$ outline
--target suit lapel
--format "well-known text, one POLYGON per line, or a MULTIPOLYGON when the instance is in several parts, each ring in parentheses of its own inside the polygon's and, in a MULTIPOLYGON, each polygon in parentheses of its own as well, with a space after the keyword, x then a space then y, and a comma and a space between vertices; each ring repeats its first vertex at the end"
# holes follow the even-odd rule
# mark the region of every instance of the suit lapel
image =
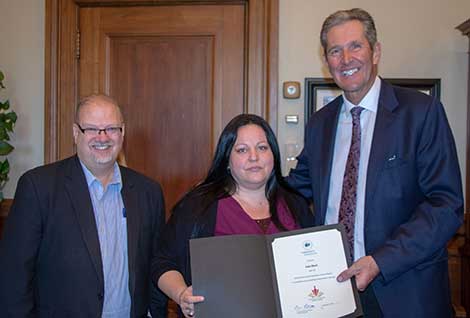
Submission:
MULTIPOLYGON (((320 156, 327 160, 321 160, 320 165, 321 166, 320 171, 321 197, 320 208, 319 207, 320 217, 319 224, 324 224, 327 206, 332 165, 333 161, 334 149, 337 127, 340 112, 343 102, 342 96, 338 96, 325 110, 329 113, 326 114, 327 118, 321 121, 323 125, 319 134, 317 135, 323 140, 317 141, 321 143, 320 150, 320 154, 314 154, 314 156, 320 156)), ((318 138, 315 136, 311 136, 311 138, 318 138)))
POLYGON ((75 156, 69 160, 66 176, 65 187, 70 199, 82 233, 83 239, 88 250, 99 280, 104 287, 103 268, 100 247, 96 223, 92 204, 85 176, 77 156, 75 156))
POLYGON ((120 167, 123 187, 121 191, 123 202, 127 217, 127 232, 128 256, 129 278, 129 285, 132 298, 133 297, 135 286, 135 273, 137 253, 140 229, 140 226, 142 222, 142 212, 139 208, 138 199, 138 192, 133 189, 134 185, 132 179, 129 175, 126 170, 120 167))
POLYGON ((365 218, 367 221, 368 208, 375 193, 380 172, 387 158, 387 147, 390 143, 390 138, 393 138, 390 127, 396 118, 397 116, 394 112, 398 106, 398 102, 394 93, 392 86, 382 80, 379 100, 373 138, 370 152, 367 173, 365 205, 365 218))

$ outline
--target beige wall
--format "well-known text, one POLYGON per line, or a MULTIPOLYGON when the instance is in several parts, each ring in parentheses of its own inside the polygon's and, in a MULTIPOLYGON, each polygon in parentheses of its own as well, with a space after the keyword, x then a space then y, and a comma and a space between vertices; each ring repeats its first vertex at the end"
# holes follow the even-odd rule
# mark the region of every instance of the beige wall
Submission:
MULTIPOLYGON (((381 76, 387 77, 442 78, 441 96, 455 136, 461 164, 465 162, 466 106, 467 57, 468 41, 454 27, 470 17, 470 0, 404 0, 388 1, 366 0, 359 1, 333 0, 326 2, 311 0, 280 0, 280 33, 279 66, 280 88, 283 81, 293 80, 302 82, 302 97, 296 100, 287 100, 279 96, 279 117, 278 134, 281 148, 284 152, 284 144, 292 142, 303 143, 303 112, 304 108, 303 83, 305 77, 327 77, 321 60, 318 36, 322 22, 327 15, 338 9, 360 7, 370 11, 376 20, 380 40, 383 46, 383 54, 380 69, 381 76), (284 121, 285 114, 299 114, 300 125, 287 125, 284 121)), ((12 142, 16 148, 9 158, 12 166, 10 181, 5 190, 6 197, 12 197, 18 177, 25 171, 43 163, 44 135, 44 0, 0 0, 0 67, 6 74, 7 93, 13 108, 19 116, 12 142)))
POLYGON ((379 40, 382 44, 382 57, 378 74, 384 77, 441 78, 441 99, 445 107, 457 144, 459 158, 463 174, 465 167, 466 120, 468 56, 468 40, 455 27, 470 17, 470 0, 403 0, 387 1, 367 0, 357 1, 335 0, 327 1, 303 0, 280 0, 279 82, 280 88, 283 81, 300 81, 302 86, 302 95, 300 99, 292 100, 283 99, 281 90, 279 98, 278 137, 284 153, 284 143, 303 142, 304 77, 331 77, 323 66, 320 52, 319 34, 323 20, 336 10, 357 7, 365 8, 375 19, 379 40), (286 124, 284 118, 286 114, 298 114, 301 120, 298 125, 286 124))
POLYGON ((16 148, 8 158, 11 166, 10 179, 4 190, 5 197, 9 198, 13 197, 17 181, 20 175, 27 170, 44 162, 44 45, 44 23, 45 15, 44 0, 0 0, 0 69, 5 73, 7 90, 1 96, 8 97, 12 108, 19 115, 11 142, 16 148))

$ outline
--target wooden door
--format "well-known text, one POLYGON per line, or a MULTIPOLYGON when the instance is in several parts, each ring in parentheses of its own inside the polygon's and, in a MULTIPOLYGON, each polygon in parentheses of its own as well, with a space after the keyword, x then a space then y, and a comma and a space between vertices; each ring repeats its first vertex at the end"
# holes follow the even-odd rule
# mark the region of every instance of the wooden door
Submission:
POLYGON ((168 210, 182 194, 203 177, 208 169, 215 145, 222 129, 231 118, 244 111, 244 25, 244 5, 220 5, 137 7, 92 7, 79 9, 80 39, 79 78, 79 97, 104 92, 117 99, 122 108, 126 123, 124 151, 129 166, 162 183, 168 210))
POLYGON ((278 0, 45 0, 46 8, 45 163, 52 162, 71 155, 75 152, 72 137, 73 116, 78 98, 93 92, 103 92, 114 96, 122 104, 127 125, 124 149, 130 166, 160 181, 164 187, 168 208, 192 184, 203 177, 215 146, 215 141, 226 122, 237 113, 246 112, 258 114, 266 118, 275 131, 277 119, 277 85, 278 0))

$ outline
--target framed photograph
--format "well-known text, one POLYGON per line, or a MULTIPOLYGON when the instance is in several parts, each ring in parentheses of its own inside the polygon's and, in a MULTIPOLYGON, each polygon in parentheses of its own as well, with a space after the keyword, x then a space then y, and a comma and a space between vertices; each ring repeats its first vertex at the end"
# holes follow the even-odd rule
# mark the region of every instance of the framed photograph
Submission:
MULTIPOLYGON (((342 91, 335 83, 332 78, 305 78, 305 124, 312 114, 320 109, 342 93, 342 91)), ((440 79, 428 79, 386 78, 385 80, 393 85, 416 89, 426 94, 440 98, 440 79)))
POLYGON ((413 79, 399 78, 389 78, 384 80, 392 84, 393 85, 405 87, 415 89, 420 91, 431 96, 434 96, 440 99, 440 85, 441 79, 417 79, 411 78, 413 79))

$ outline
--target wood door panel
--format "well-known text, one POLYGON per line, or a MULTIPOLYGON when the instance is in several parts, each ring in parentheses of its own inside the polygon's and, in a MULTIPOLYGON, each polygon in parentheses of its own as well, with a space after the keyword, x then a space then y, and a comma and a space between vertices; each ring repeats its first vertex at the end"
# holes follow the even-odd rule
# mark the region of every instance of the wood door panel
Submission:
POLYGON ((100 83, 104 83, 104 72, 102 72, 100 62, 107 55, 100 55, 101 51, 105 50, 104 42, 100 47, 100 32, 97 32, 101 21, 101 10, 83 9, 79 17, 80 23, 80 40, 81 44, 79 66, 79 98, 92 93, 104 92, 103 87, 100 87, 100 83))
POLYGON ((245 5, 211 5, 183 6, 81 8, 79 12, 81 35, 81 51, 79 65, 79 96, 103 92, 115 97, 122 107, 126 123, 126 132, 124 148, 129 166, 160 182, 163 186, 168 210, 182 194, 205 175, 220 132, 229 120, 245 110, 245 93, 244 89, 245 71, 245 5))
POLYGON ((213 126, 208 117, 212 112, 211 94, 213 49, 213 37, 118 37, 111 38, 110 51, 110 94, 116 98, 122 107, 127 124, 124 149, 129 166, 160 182, 163 187, 166 200, 170 206, 191 186, 204 177, 211 159, 213 126))
MULTIPOLYGON (((91 89, 83 89, 88 83, 81 79, 83 75, 79 71, 84 54, 80 58, 76 58, 77 52, 84 51, 83 45, 87 36, 83 34, 85 29, 94 30, 99 23, 90 24, 83 19, 82 11, 92 8, 95 10, 113 7, 130 8, 140 6, 155 7, 184 5, 194 7, 210 4, 214 6, 224 6, 236 4, 243 6, 244 14, 245 28, 237 33, 244 36, 245 53, 244 64, 244 88, 243 86, 244 111, 258 114, 266 118, 275 131, 277 122, 278 58, 278 22, 279 4, 277 0, 126 0, 45 0, 46 21, 45 46, 45 141, 44 151, 46 163, 50 163, 70 155, 74 152, 74 148, 71 134, 71 127, 76 104, 80 96, 80 90, 90 92, 101 90, 90 84, 91 89)), ((101 83, 106 80, 102 78, 101 83)))
MULTIPOLYGON (((124 8, 120 7, 99 8, 102 18, 102 23, 100 27, 103 31, 110 34, 115 33, 132 33, 136 34, 141 33, 179 34, 183 33, 190 34, 213 32, 224 32, 221 28, 225 23, 225 14, 229 15, 235 12, 243 11, 243 6, 239 5, 207 5, 189 6, 181 5, 179 6, 135 7, 124 8)), ((81 10, 96 10, 96 8, 85 8, 81 10)))

